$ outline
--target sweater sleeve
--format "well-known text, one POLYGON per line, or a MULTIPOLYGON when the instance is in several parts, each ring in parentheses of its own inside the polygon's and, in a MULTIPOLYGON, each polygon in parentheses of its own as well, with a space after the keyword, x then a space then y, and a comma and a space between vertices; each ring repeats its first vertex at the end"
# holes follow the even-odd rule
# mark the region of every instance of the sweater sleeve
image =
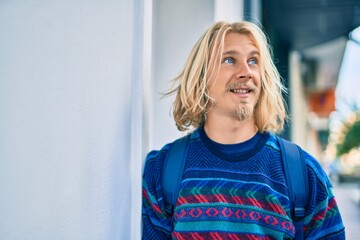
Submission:
POLYGON ((171 220, 171 214, 165 210, 165 206, 163 196, 161 184, 161 175, 163 164, 167 151, 167 145, 162 150, 158 151, 153 151, 148 154, 146 158, 144 171, 143 175, 142 192, 142 240, 158 240, 171 239, 171 233, 172 229, 171 220))
POLYGON ((339 240, 345 239, 345 231, 341 216, 335 198, 332 185, 328 177, 316 159, 315 159, 305 152, 304 156, 307 162, 307 167, 309 178, 309 200, 306 212, 306 216, 303 221, 303 226, 305 233, 306 239, 316 239, 339 240))

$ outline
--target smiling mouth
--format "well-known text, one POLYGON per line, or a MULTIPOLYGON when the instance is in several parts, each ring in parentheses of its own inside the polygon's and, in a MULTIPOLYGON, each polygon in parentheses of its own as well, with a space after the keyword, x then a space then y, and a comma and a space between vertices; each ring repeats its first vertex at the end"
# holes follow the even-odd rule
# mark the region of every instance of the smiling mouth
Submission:
POLYGON ((230 92, 236 94, 248 94, 252 93, 255 89, 255 86, 251 85, 253 84, 239 83, 231 84, 230 83, 227 87, 228 92, 230 92))
POLYGON ((253 91, 250 89, 230 89, 229 91, 233 93, 243 94, 247 94, 253 91))

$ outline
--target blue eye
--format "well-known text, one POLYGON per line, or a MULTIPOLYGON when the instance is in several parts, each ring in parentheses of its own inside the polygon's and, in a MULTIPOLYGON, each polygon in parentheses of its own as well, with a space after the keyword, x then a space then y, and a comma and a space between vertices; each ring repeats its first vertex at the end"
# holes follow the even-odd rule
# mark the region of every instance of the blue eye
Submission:
POLYGON ((224 63, 230 64, 234 64, 235 62, 235 60, 233 59, 234 58, 228 57, 224 59, 223 62, 224 63))
POLYGON ((250 59, 248 63, 251 65, 254 65, 258 63, 257 59, 250 59))

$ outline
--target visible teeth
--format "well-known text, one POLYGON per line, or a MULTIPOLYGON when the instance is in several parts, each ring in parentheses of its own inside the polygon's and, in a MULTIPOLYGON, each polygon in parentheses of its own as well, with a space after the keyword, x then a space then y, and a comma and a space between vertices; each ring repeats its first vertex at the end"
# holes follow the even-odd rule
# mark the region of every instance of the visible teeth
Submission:
POLYGON ((231 91, 235 93, 245 94, 251 92, 248 90, 239 89, 235 89, 231 91))

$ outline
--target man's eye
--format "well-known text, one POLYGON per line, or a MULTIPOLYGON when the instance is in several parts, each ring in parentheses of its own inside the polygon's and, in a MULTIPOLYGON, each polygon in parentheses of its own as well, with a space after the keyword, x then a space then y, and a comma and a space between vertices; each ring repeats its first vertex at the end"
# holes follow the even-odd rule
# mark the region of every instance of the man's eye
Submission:
POLYGON ((250 59, 248 63, 251 65, 253 65, 258 63, 257 59, 250 59))
POLYGON ((230 64, 234 64, 235 62, 235 60, 233 58, 229 57, 227 58, 226 58, 222 61, 225 63, 230 64))

